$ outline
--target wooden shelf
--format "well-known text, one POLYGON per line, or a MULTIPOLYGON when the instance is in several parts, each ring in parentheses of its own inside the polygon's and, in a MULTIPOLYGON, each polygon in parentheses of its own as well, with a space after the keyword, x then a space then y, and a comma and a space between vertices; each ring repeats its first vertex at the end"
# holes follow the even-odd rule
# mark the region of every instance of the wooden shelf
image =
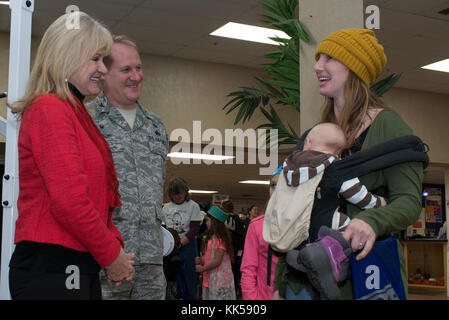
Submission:
POLYGON ((414 284, 408 283, 408 287, 410 288, 419 289, 417 288, 434 289, 445 290, 446 288, 446 286, 434 285, 415 284, 414 284))
POLYGON ((418 266, 423 271, 431 272, 430 270, 426 270, 426 266, 434 271, 435 274, 430 275, 434 277, 444 277, 444 286, 439 285, 417 284, 408 283, 408 287, 415 289, 419 288, 435 290, 447 290, 447 269, 446 265, 447 257, 447 240, 433 240, 421 239, 419 240, 406 240, 401 241, 404 250, 405 262, 406 264, 407 280, 410 276, 409 267, 414 269, 418 266), (414 254, 410 253, 415 250, 414 254))

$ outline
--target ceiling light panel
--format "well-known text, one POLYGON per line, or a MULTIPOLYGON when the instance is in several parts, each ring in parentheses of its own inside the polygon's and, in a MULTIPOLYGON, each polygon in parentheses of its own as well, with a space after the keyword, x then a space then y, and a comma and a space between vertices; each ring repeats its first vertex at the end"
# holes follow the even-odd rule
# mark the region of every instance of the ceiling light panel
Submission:
POLYGON ((421 67, 423 69, 432 70, 434 71, 447 72, 449 73, 449 57, 448 59, 442 60, 425 66, 421 67))
POLYGON ((276 37, 289 39, 289 36, 283 32, 278 30, 272 29, 249 25, 231 22, 230 22, 209 34, 211 35, 242 40, 262 43, 274 45, 278 45, 279 43, 270 39, 271 38, 276 37))

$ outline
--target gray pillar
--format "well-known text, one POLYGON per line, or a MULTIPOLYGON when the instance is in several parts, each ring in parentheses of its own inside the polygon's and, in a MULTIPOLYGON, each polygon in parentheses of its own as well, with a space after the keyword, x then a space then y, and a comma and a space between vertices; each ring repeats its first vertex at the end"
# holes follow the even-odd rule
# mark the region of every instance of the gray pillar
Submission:
POLYGON ((305 131, 320 120, 320 112, 324 99, 319 93, 319 88, 317 79, 313 67, 315 63, 314 53, 317 45, 330 33, 340 29, 353 28, 363 28, 364 24, 364 13, 363 0, 299 0, 299 20, 309 34, 311 38, 309 43, 301 43, 300 48, 300 101, 301 105, 300 122, 300 129, 301 133, 305 131))

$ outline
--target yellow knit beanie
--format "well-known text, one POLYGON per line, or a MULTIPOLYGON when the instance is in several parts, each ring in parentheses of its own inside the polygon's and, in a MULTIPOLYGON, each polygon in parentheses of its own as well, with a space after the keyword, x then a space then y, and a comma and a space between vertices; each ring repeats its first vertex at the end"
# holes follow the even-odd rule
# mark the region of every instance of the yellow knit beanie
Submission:
POLYGON ((366 29, 347 29, 334 32, 328 35, 320 44, 316 49, 315 58, 317 61, 320 53, 324 53, 341 62, 351 70, 369 86, 377 77, 386 63, 387 59, 382 45, 379 44, 372 30, 366 29))

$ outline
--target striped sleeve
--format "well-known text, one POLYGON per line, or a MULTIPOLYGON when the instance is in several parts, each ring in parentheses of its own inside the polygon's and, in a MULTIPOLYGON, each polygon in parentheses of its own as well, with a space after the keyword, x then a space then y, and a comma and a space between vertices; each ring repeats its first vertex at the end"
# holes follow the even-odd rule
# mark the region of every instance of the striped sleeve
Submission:
POLYGON ((373 194, 369 192, 365 186, 361 184, 359 178, 354 178, 349 180, 348 180, 343 183, 339 192, 340 196, 341 196, 351 203, 357 206, 362 209, 376 208, 381 206, 380 197, 373 194))
POLYGON ((332 162, 336 160, 335 156, 328 154, 311 150, 299 151, 289 156, 283 164, 283 170, 286 180, 287 185, 295 187, 311 179, 325 170, 332 162))

